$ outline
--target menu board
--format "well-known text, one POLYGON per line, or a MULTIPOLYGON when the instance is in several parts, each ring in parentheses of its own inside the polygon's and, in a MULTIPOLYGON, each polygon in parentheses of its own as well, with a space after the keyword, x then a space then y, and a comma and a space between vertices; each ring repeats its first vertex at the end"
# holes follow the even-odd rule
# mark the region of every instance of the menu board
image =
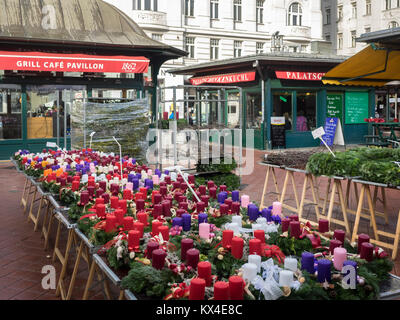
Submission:
POLYGON ((345 96, 345 124, 362 124, 366 122, 363 120, 369 117, 369 96, 367 92, 347 92, 345 96))
POLYGON ((286 137, 285 122, 285 118, 283 117, 271 117, 271 133, 272 147, 275 148, 285 148, 286 146, 286 137))
POLYGON ((335 118, 342 119, 343 101, 343 95, 341 94, 328 94, 327 97, 327 112, 326 117, 329 118, 335 118))

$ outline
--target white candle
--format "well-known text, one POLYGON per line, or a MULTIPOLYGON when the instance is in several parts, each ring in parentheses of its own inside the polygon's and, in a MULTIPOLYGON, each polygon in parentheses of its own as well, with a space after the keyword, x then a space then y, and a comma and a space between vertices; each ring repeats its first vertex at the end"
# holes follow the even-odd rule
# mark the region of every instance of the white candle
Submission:
POLYGON ((82 183, 87 183, 88 181, 88 176, 89 175, 85 174, 83 175, 82 176, 82 183))
POLYGON ((260 273, 261 269, 261 256, 257 255, 249 255, 248 258, 248 263, 251 263, 256 265, 257 267, 257 273, 260 273))
POLYGON ((176 181, 177 179, 177 174, 175 172, 171 172, 170 174, 171 178, 172 181, 176 181))
POLYGON ((288 257, 286 257, 284 263, 284 268, 294 272, 296 272, 298 268, 297 259, 288 257))
POLYGON ((236 223, 231 223, 229 226, 230 230, 233 230, 234 232, 234 234, 238 234, 240 233, 239 229, 239 225, 236 223))
POLYGON ((153 173, 152 169, 148 169, 147 174, 147 175, 151 177, 152 175, 153 177, 153 173))
POLYGON ((256 220, 257 224, 259 224, 263 226, 264 225, 267 223, 267 219, 263 217, 261 217, 256 220))
POLYGON ((242 217, 238 215, 234 216, 232 216, 232 223, 236 223, 238 226, 242 226, 242 217))
POLYGON ((154 186, 155 185, 159 185, 160 181, 159 180, 159 176, 157 175, 153 175, 152 178, 154 186))
POLYGON ((286 270, 282 270, 280 273, 279 280, 279 286, 284 287, 289 287, 292 285, 293 281, 293 272, 291 271, 286 270))
POLYGON ((249 281, 247 282, 251 282, 257 275, 257 265, 256 265, 252 263, 247 263, 243 265, 243 279, 249 281))
POLYGON ((252 225, 252 229, 255 230, 263 230, 262 225, 257 223, 253 224, 252 225))

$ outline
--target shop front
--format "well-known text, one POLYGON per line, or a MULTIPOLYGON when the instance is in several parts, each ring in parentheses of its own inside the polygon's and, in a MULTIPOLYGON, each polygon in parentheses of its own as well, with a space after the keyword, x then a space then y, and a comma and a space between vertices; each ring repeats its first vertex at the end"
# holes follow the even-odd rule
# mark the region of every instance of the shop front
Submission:
MULTIPOLYGON (((254 139, 252 143, 255 148, 262 150, 280 148, 294 148, 318 146, 321 141, 314 140, 311 132, 317 128, 325 125, 326 118, 335 117, 340 119, 346 144, 356 144, 364 141, 364 136, 368 134, 368 125, 363 121, 373 113, 375 101, 374 87, 356 86, 349 87, 341 85, 324 85, 322 81, 323 76, 331 69, 343 61, 344 57, 336 57, 312 56, 293 54, 280 55, 276 54, 262 54, 257 56, 251 56, 203 64, 172 70, 173 74, 184 74, 193 76, 188 80, 194 85, 198 84, 201 92, 201 84, 214 85, 220 90, 226 85, 234 85, 242 88, 241 95, 243 110, 239 110, 239 93, 228 89, 225 98, 228 102, 224 112, 225 123, 228 128, 238 128, 241 118, 243 130, 252 129, 254 133, 254 139), (278 129, 275 124, 281 125, 278 129)), ((243 135, 244 146, 252 146, 246 139, 246 134, 244 130, 243 135)))
POLYGON ((134 22, 112 5, 99 0, 89 2, 66 0, 56 4, 50 16, 42 16, 44 4, 36 2, 28 7, 22 4, 10 6, 7 0, 0 0, 1 7, 9 7, 4 20, 0 18, 0 160, 9 158, 16 150, 27 149, 35 153, 46 147, 47 142, 52 142, 63 148, 71 148, 71 110, 83 107, 85 103, 101 99, 113 102, 138 99, 145 96, 149 97, 149 113, 154 114, 157 76, 159 69, 165 61, 183 56, 185 52, 150 39, 134 22), (44 19, 54 19, 54 25, 49 26, 43 23, 44 19), (145 77, 153 79, 151 84, 144 81, 145 77))

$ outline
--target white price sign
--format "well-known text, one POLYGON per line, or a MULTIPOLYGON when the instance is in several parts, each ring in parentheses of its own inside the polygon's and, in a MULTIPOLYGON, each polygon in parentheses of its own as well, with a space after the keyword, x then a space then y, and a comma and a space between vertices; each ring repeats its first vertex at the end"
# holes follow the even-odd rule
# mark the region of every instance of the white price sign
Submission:
POLYGON ((312 132, 313 138, 316 139, 320 138, 325 135, 325 131, 323 127, 321 127, 313 131, 312 132))
POLYGON ((57 144, 52 142, 47 142, 46 147, 51 148, 57 148, 57 144))

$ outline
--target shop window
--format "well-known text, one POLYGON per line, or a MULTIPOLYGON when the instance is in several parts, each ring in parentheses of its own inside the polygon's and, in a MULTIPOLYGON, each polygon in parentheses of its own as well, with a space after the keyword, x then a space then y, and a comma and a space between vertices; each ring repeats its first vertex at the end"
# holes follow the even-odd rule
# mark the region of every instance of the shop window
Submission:
POLYGON ((293 121, 292 102, 292 94, 289 92, 274 92, 273 95, 273 111, 272 116, 275 117, 285 117, 285 129, 288 130, 292 130, 293 121))
POLYGON ((246 96, 247 107, 246 128, 249 129, 259 129, 261 128, 262 120, 262 110, 261 97, 261 93, 247 93, 246 96))
POLYGON ((386 111, 387 101, 387 92, 385 91, 381 92, 376 92, 376 96, 375 113, 375 117, 378 118, 385 119, 386 121, 387 109, 386 111))
POLYGON ((4 88, 0 86, 0 140, 21 139, 22 137, 22 107, 21 92, 20 88, 4 88))
POLYGON ((396 92, 394 92, 389 94, 389 102, 388 119, 389 121, 393 121, 395 119, 399 119, 400 103, 400 98, 399 100, 400 95, 396 92), (396 113, 397 111, 397 115, 396 113))
POLYGON ((297 92, 297 104, 296 127, 296 131, 301 132, 307 131, 311 131, 316 129, 316 93, 308 92, 297 92))
POLYGON ((230 93, 228 96, 228 100, 227 104, 228 108, 227 117, 227 124, 229 128, 238 128, 240 125, 239 121, 240 117, 239 110, 239 94, 237 93, 230 93))

